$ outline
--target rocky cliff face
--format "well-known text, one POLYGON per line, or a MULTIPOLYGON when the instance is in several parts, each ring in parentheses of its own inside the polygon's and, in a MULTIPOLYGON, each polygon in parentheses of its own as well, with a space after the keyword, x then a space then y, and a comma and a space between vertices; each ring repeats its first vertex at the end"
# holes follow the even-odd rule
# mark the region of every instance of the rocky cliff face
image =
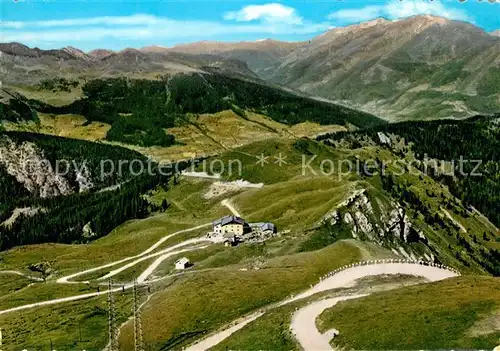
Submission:
POLYGON ((18 144, 4 136, 0 138, 0 167, 4 168, 7 173, 12 176, 31 193, 42 198, 48 198, 61 195, 68 195, 78 191, 90 190, 93 186, 89 172, 87 168, 83 168, 76 176, 76 187, 67 174, 63 173, 64 169, 59 172, 44 155, 43 151, 38 148, 34 143, 29 142, 25 142, 18 144))
POLYGON ((407 258, 416 259, 434 259, 433 251, 427 246, 428 240, 423 233, 411 220, 402 205, 394 201, 384 204, 379 198, 371 198, 365 189, 355 192, 347 199, 338 205, 335 209, 325 216, 324 221, 328 222, 332 225, 337 225, 341 224, 349 227, 354 238, 375 242, 379 245, 392 249, 394 252, 407 258))

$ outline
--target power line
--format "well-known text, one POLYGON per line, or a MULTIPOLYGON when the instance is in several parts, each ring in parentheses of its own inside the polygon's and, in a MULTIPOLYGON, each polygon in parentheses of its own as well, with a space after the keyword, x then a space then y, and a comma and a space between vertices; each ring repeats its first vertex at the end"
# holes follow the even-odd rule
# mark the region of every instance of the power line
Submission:
POLYGON ((112 291, 112 281, 110 278, 108 281, 108 339, 109 351, 118 351, 118 344, 116 326, 116 313, 114 297, 112 291))
POLYGON ((136 279, 134 279, 133 294, 133 304, 134 326, 134 339, 135 351, 145 351, 144 347, 143 338, 142 326, 141 321, 141 316, 139 308, 139 298, 140 300, 139 291, 139 287, 136 279))

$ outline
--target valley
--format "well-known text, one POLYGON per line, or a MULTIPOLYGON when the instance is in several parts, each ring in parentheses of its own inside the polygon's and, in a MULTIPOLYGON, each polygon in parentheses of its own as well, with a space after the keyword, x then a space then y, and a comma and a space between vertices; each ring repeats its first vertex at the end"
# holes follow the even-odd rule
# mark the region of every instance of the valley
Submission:
POLYGON ((73 47, 46 50, 15 43, 0 43, 2 82, 0 89, 0 349, 5 350, 285 350, 492 349, 500 345, 500 190, 499 37, 468 23, 424 14, 393 21, 381 19, 331 29, 307 41, 197 42, 169 47, 147 46, 140 49, 82 51, 73 47))

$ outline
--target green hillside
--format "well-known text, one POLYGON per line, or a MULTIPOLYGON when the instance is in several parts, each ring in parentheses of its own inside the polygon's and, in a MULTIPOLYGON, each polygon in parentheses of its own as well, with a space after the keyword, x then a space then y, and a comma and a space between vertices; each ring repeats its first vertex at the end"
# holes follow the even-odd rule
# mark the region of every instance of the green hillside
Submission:
POLYGON ((370 350, 402 349, 407 350, 432 349, 492 349, 499 344, 500 332, 495 327, 494 319, 498 319, 498 310, 500 306, 500 282, 498 278, 476 277, 471 276, 451 279, 440 282, 409 287, 391 291, 376 293, 365 298, 340 303, 339 305, 325 311, 319 318, 318 326, 320 331, 326 331, 332 328, 339 328, 341 334, 332 341, 332 345, 349 349, 370 350))
MULTIPOLYGON (((256 142, 227 152, 216 158, 224 163, 224 169, 218 168, 216 161, 212 170, 216 173, 221 172, 223 179, 233 180, 242 178, 251 182, 267 184, 263 188, 249 190, 233 198, 233 203, 251 220, 269 219, 282 227, 309 231, 309 240, 303 244, 302 250, 318 249, 346 237, 375 242, 407 257, 437 260, 471 273, 488 273, 498 275, 500 267, 498 229, 478 212, 474 212, 443 184, 421 170, 412 155, 403 155, 399 152, 383 148, 360 132, 356 134, 344 133, 342 140, 354 135, 361 139, 355 143, 327 141, 320 143, 305 138, 295 141, 269 140, 256 142), (404 162, 407 167, 402 174, 397 166, 399 162, 404 162), (268 162, 263 165, 257 162, 263 154, 268 162), (280 154, 285 163, 280 165, 275 162, 280 154), (242 162, 241 173, 235 165, 236 160, 242 162), (354 166, 350 172, 345 167, 348 161, 354 166), (389 165, 381 172, 382 161, 389 165), (371 168, 374 162, 379 162, 378 166, 371 168)), ((200 164, 198 170, 210 170, 208 166, 200 164)), ((205 163, 210 166, 212 158, 205 163)))
POLYGON ((98 121, 111 124, 111 128, 107 133, 107 140, 142 146, 168 146, 175 143, 174 136, 165 133, 164 129, 186 124, 188 114, 214 113, 232 109, 239 115, 244 116, 244 110, 250 111, 265 115, 278 122, 290 125, 308 121, 322 124, 351 125, 358 127, 365 127, 383 123, 379 119, 372 115, 337 105, 298 96, 286 91, 263 84, 216 74, 204 74, 178 75, 157 80, 136 80, 121 78, 90 80, 82 88, 85 97, 65 106, 52 106, 36 100, 29 100, 30 105, 37 111, 56 114, 74 114, 84 116, 89 122, 98 121))
MULTIPOLYGON (((142 311, 144 338, 147 349, 180 348, 244 315, 262 309, 308 287, 322 275, 341 265, 361 260, 408 256, 441 262, 456 268, 464 274, 492 274, 483 264, 488 259, 481 254, 480 248, 495 248, 495 232, 482 217, 466 213, 463 205, 438 182, 425 174, 412 176, 394 176, 393 188, 388 188, 381 177, 354 172, 339 178, 339 171, 326 175, 301 172, 302 156, 319 155, 310 166, 319 171, 323 160, 368 159, 378 157, 385 159, 397 158, 396 154, 375 144, 353 148, 347 144, 334 147, 308 139, 290 140, 262 140, 221 154, 221 161, 242 157, 244 180, 266 183, 262 188, 232 190, 212 197, 206 197, 217 181, 184 177, 148 194, 147 199, 158 206, 165 200, 170 204, 166 211, 147 218, 128 221, 109 234, 88 244, 74 240, 75 245, 47 244, 15 248, 1 253, 2 269, 22 270, 28 263, 40 261, 50 257, 60 276, 120 259, 141 252, 162 237, 178 230, 205 223, 231 212, 220 203, 227 198, 248 221, 271 221, 277 224, 281 234, 262 243, 245 243, 236 247, 225 247, 221 244, 191 252, 175 255, 158 267, 154 275, 162 277, 173 272, 173 261, 185 255, 196 264, 190 274, 172 276, 151 284, 151 298, 142 311), (404 209, 406 223, 412 223, 408 235, 388 225, 392 217, 400 208, 404 209), (371 227, 360 222, 334 223, 331 216, 336 210, 343 220, 348 213, 357 219, 365 218, 371 227), (256 156, 264 152, 272 159, 264 167, 255 164, 256 156), (272 161, 280 152, 289 163, 280 166, 272 161), (455 220, 446 218, 441 208, 449 202, 453 208, 444 207, 455 220), (460 232, 455 222, 465 227, 468 232, 460 232), (486 231, 486 240, 476 233, 486 231)), ((106 301, 102 298, 94 298, 78 303, 43 307, 0 316, 0 323, 16 325, 8 335, 9 342, 28 347, 35 344, 48 345, 48 340, 40 330, 39 321, 43 320, 53 329, 50 334, 58 348, 70 347, 103 348, 106 342, 106 301), (93 330, 94 338, 78 339, 78 322, 84 330, 93 330), (68 307, 71 321, 53 317, 63 315, 68 307), (29 339, 23 336, 24 330, 34 330, 29 339)), ((287 347, 294 345, 293 337, 287 333, 289 314, 303 302, 278 310, 269 310, 257 324, 251 324, 226 344, 242 348, 249 343, 249 336, 258 335, 276 345, 282 340, 287 347), (274 325, 278 319, 284 323, 274 325)), ((61 290, 53 278, 14 295, 10 290, 0 304, 10 307, 39 301, 37 296, 53 298, 94 291, 95 285, 68 286, 61 290)), ((118 293, 118 318, 121 324, 131 313, 130 304, 131 292, 118 293)), ((125 351, 133 346, 133 323, 129 322, 120 332, 120 347, 125 351)), ((205 236, 208 227, 169 239, 157 251, 190 238, 205 236)), ((116 279, 127 281, 138 276, 155 257, 121 273, 116 279)), ((77 279, 95 279, 115 268, 109 267, 77 279)), ((224 174, 224 179, 235 179, 235 175, 224 174)), ((142 298, 147 297, 144 287, 142 298)), ((479 308, 478 312, 490 311, 479 308)))

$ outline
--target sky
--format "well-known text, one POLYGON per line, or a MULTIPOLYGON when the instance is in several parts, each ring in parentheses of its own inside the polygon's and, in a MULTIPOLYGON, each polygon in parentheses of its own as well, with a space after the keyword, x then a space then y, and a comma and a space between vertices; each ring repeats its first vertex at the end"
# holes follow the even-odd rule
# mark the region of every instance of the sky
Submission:
POLYGON ((45 49, 72 46, 88 51, 97 48, 104 48, 117 50, 129 47, 139 48, 150 45, 157 45, 169 47, 179 44, 204 40, 229 41, 252 41, 270 38, 289 41, 306 40, 333 28, 359 23, 381 17, 392 20, 420 14, 427 14, 470 22, 488 32, 500 29, 500 0, 471 0, 467 1, 449 0, 309 0, 294 1, 210 0, 187 1, 180 0, 0 0, 0 42, 20 42, 26 45, 45 49))

